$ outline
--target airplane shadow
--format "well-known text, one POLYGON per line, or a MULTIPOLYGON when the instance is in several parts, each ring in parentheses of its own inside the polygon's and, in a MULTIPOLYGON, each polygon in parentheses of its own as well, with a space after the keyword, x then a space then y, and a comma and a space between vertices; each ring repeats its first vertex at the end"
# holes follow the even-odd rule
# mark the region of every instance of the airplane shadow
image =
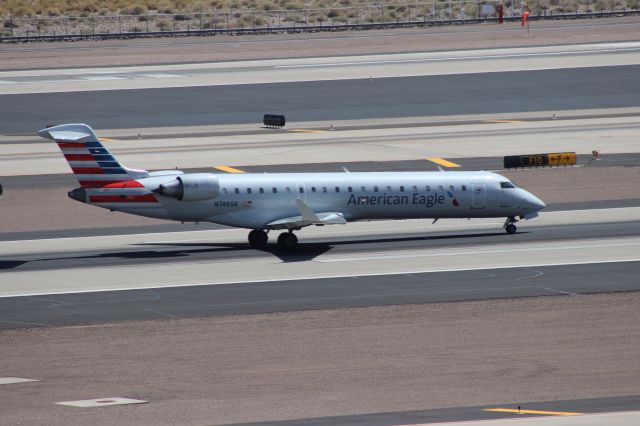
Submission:
MULTIPOLYGON (((426 236, 397 237, 387 238, 371 238, 326 242, 300 242, 294 252, 280 248, 277 244, 273 243, 261 248, 253 248, 247 243, 140 243, 132 246, 172 247, 175 249, 163 250, 139 250, 108 252, 74 256, 55 257, 32 259, 14 259, 0 260, 0 270, 10 270, 25 265, 31 265, 42 261, 40 269, 53 269, 67 267, 88 266, 83 260, 139 260, 153 262, 160 261, 164 259, 175 260, 182 258, 187 259, 204 259, 206 255, 230 253, 248 253, 258 251, 272 255, 287 263, 309 261, 337 247, 348 247, 358 245, 363 245, 365 250, 367 245, 373 245, 393 243, 407 243, 419 241, 450 241, 466 239, 471 240, 500 236, 504 236, 504 232, 487 232, 481 233, 426 236)), ((517 234, 528 234, 525 230, 517 234)))

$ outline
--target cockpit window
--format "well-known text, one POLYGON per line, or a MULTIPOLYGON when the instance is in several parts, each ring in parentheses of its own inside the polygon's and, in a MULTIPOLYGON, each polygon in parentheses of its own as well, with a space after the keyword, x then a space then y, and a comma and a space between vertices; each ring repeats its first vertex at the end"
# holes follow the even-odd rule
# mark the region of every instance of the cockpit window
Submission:
POLYGON ((502 189, 515 188, 517 188, 510 182, 500 182, 500 185, 502 189))

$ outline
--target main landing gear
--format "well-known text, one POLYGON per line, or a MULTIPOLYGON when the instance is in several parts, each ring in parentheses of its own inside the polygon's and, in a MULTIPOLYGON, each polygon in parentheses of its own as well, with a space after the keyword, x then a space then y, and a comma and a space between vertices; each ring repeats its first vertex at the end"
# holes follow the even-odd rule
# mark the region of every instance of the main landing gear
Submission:
POLYGON ((510 217, 506 219, 504 226, 504 227, 507 234, 515 234, 517 231, 517 227, 515 224, 518 220, 514 217, 510 217))
POLYGON ((254 247, 264 247, 268 240, 268 234, 264 230, 254 229, 249 233, 248 238, 250 245, 254 247))
POLYGON ((290 250, 296 247, 298 242, 296 235, 291 231, 281 233, 278 238, 277 242, 280 247, 286 250, 290 250))
MULTIPOLYGON (((254 229, 249 233, 248 238, 249 243, 252 247, 261 248, 266 246, 268 239, 268 235, 266 231, 258 229, 254 229)), ((295 234, 290 229, 288 232, 284 232, 280 234, 277 240, 278 245, 283 249, 288 250, 294 249, 297 246, 298 240, 295 234)))

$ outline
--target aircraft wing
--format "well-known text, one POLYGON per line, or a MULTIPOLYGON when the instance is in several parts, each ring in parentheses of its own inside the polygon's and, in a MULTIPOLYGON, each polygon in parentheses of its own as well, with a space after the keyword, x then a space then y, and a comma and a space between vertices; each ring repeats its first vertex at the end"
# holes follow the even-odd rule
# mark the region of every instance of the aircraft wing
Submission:
POLYGON ((326 212, 314 213, 301 199, 297 199, 297 204, 301 214, 300 216, 295 216, 279 219, 266 224, 269 229, 288 229, 299 228, 311 225, 347 224, 347 222, 342 213, 338 212, 326 212))

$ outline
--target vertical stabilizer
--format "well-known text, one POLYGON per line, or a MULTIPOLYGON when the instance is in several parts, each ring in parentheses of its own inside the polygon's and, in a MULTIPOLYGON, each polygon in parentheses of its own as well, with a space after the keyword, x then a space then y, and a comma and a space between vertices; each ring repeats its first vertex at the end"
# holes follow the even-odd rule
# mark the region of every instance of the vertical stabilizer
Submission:
POLYGON ((57 143, 81 186, 85 188, 97 188, 119 182, 147 177, 148 173, 143 170, 127 169, 117 160, 101 142, 91 127, 85 124, 64 124, 40 130, 38 134, 42 137, 53 140, 57 143))

